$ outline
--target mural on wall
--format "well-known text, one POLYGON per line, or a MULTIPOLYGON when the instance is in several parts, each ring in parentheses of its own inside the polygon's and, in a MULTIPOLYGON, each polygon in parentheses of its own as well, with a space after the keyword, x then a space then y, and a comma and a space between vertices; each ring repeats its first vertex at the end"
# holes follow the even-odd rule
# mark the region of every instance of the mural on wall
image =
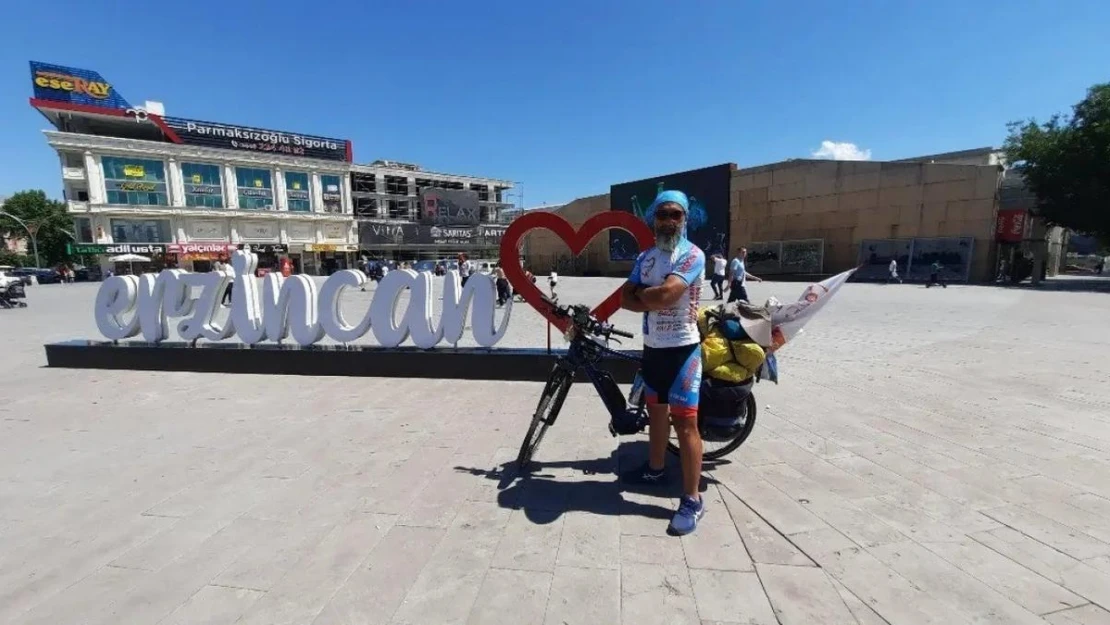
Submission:
POLYGON ((748 272, 756 275, 797 274, 813 274, 822 273, 823 267, 824 239, 819 239, 756 242, 746 245, 748 252, 746 267, 748 272))
POLYGON ((974 239, 970 237, 953 237, 949 238, 914 238, 911 261, 906 274, 907 279, 916 281, 928 279, 931 273, 931 265, 935 262, 941 263, 941 277, 948 281, 965 281, 969 278, 974 244, 974 239))
POLYGON ((786 274, 814 274, 821 273, 823 269, 823 239, 810 239, 807 240, 783 241, 781 262, 779 272, 786 274))
POLYGON ((899 275, 906 279, 912 252, 912 239, 870 239, 861 241, 858 262, 859 268, 856 273, 857 280, 886 280, 889 274, 889 266, 891 259, 897 260, 899 275))
MULTIPOLYGON (((746 270, 755 275, 766 273, 774 273, 780 265, 782 254, 782 241, 773 241, 771 242, 757 242, 746 245, 748 252, 746 263, 746 270)), ((726 255, 726 258, 732 258, 733 255, 726 255)))
MULTIPOLYGON (((729 254, 729 196, 733 164, 715 166, 610 186, 610 210, 628 212, 633 214, 650 224, 653 217, 645 213, 661 190, 678 190, 686 193, 690 201, 690 213, 688 217, 687 237, 708 256, 715 253, 729 254)), ((639 246, 630 234, 622 230, 611 230, 609 234, 610 260, 633 260, 639 255, 639 246)))
POLYGON ((907 281, 925 281, 930 277, 933 262, 939 262, 941 266, 941 277, 950 282, 966 282, 969 278, 974 249, 974 239, 970 237, 943 237, 939 238, 885 239, 865 240, 861 242, 858 261, 861 266, 855 275, 861 280, 886 280, 889 273, 889 264, 892 257, 898 261, 900 275, 907 281))

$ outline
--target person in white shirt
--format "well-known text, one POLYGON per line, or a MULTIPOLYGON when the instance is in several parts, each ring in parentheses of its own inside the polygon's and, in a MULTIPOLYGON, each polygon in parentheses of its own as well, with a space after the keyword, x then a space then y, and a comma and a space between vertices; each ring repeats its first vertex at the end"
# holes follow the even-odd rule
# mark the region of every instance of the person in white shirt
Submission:
POLYGON ((898 264, 896 259, 891 259, 888 269, 889 272, 888 283, 895 281, 903 283, 898 274, 898 264))
POLYGON ((556 271, 552 270, 549 277, 549 284, 550 296, 553 301, 556 297, 556 288, 558 281, 558 275, 556 271))
POLYGON ((457 258, 458 260, 459 273, 461 280, 461 285, 465 286, 471 274, 471 266, 466 253, 460 253, 457 258))
POLYGON ((727 262, 723 256, 719 254, 713 254, 711 258, 713 265, 713 273, 710 280, 712 289, 714 294, 714 299, 718 300, 723 299, 723 295, 726 273, 727 262))

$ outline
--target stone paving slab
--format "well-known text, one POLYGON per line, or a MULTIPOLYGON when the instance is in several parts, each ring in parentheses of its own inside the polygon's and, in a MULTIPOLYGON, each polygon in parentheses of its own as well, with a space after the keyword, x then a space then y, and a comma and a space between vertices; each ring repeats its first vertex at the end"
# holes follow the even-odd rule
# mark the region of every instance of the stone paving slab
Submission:
MULTIPOLYGON (((1106 294, 956 286, 944 290, 850 283, 781 355, 781 385, 758 385, 759 421, 751 439, 727 461, 707 466, 704 482, 708 512, 697 534, 679 539, 664 533, 677 492, 629 491, 616 483, 616 472, 643 460, 645 439, 608 437, 601 403, 588 388, 576 386, 537 456, 538 469, 524 480, 510 466, 542 385, 534 383, 261 376, 45 369, 43 342, 96 337, 91 311, 96 284, 32 286, 26 308, 0 314, 0 623, 526 624, 670 623, 723 624, 1110 623, 1110 331, 1110 300, 1106 294)), ((517 306, 504 346, 544 346, 548 333, 539 315, 517 306)), ((563 278, 561 299, 594 303, 620 283, 614 279, 563 278)), ((793 299, 803 285, 771 282, 751 285, 752 296, 793 299)), ((373 290, 344 297, 348 320, 367 311, 373 290)), ((613 320, 635 331, 638 316, 621 311, 613 320)))

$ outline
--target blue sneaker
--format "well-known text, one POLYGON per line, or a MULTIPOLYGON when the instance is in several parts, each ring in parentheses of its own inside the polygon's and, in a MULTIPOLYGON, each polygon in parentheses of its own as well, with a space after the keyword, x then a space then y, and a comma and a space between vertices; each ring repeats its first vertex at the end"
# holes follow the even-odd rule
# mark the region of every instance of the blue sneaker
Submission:
POLYGON ((641 485, 663 485, 667 483, 667 475, 665 469, 655 470, 651 469, 649 463, 645 462, 642 466, 634 470, 626 472, 621 476, 621 481, 628 484, 641 485))
POLYGON ((670 524, 670 529, 676 534, 681 536, 692 533, 696 528, 698 522, 705 512, 704 500, 699 496, 698 501, 685 495, 681 498, 679 506, 670 524))

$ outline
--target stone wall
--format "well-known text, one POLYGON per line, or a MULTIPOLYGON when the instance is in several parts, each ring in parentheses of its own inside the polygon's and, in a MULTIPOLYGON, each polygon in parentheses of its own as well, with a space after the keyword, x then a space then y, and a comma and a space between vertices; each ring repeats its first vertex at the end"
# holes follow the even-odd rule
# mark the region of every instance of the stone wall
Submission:
MULTIPOLYGON (((526 235, 522 247, 526 260, 526 267, 537 275, 546 274, 554 269, 561 274, 572 275, 582 275, 588 273, 606 273, 609 268, 609 241, 607 233, 603 232, 594 238, 583 252, 575 258, 571 256, 565 243, 551 232, 544 229, 536 229, 526 235)), ((599 212, 610 210, 609 194, 604 194, 577 199, 552 211, 577 227, 590 217, 599 212)))
POLYGON ((914 163, 797 160, 736 171, 732 185, 730 238, 734 248, 754 242, 805 239, 824 239, 824 271, 831 274, 853 267, 857 263, 860 242, 866 239, 891 239, 921 237, 970 237, 976 239, 970 280, 989 279, 996 209, 995 194, 1001 172, 997 166, 914 163))
MULTIPOLYGON (((993 165, 904 162, 855 162, 816 160, 795 160, 736 171, 731 181, 730 236, 733 248, 760 242, 818 239, 823 240, 823 273, 835 273, 857 265, 860 243, 865 240, 947 237, 967 237, 975 239, 970 276, 971 281, 989 280, 993 275, 994 234, 1000 169, 993 165)), ((554 269, 568 275, 623 275, 629 271, 632 263, 609 261, 608 237, 600 234, 580 257, 572 260, 565 245, 548 231, 535 231, 526 238, 524 250, 533 273, 546 273, 554 269)), ((581 198, 555 210, 576 226, 598 212, 609 210, 609 194, 581 198)))

